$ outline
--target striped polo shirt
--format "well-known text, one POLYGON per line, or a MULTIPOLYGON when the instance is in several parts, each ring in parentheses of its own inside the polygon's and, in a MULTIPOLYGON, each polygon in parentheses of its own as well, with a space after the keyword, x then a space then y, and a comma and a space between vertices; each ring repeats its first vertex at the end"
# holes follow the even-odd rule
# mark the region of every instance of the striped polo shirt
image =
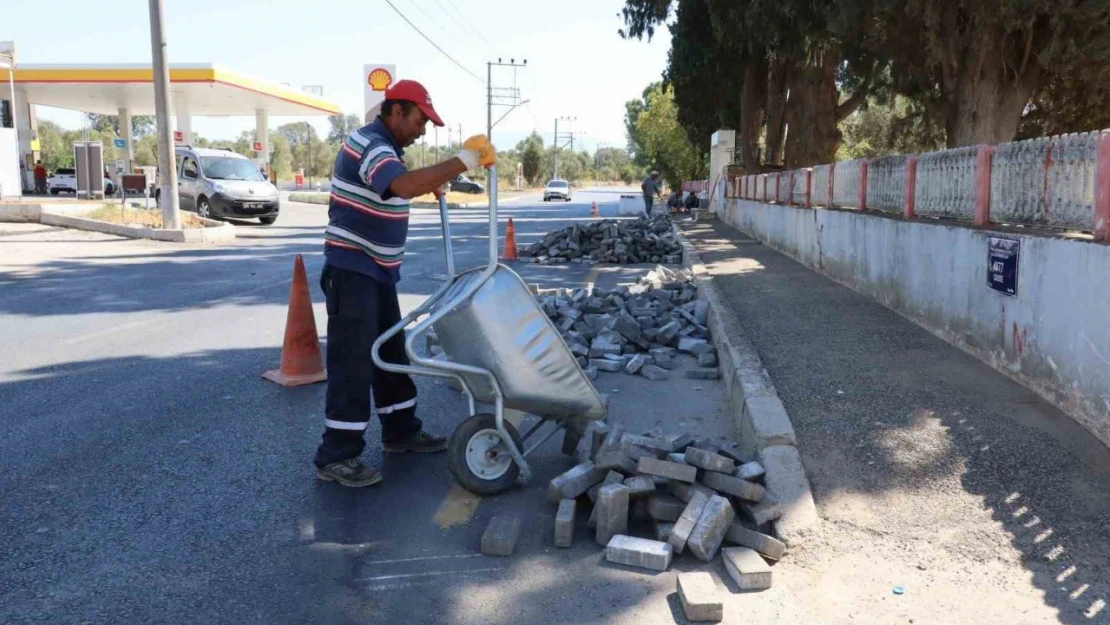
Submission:
POLYGON ((328 264, 369 276, 382 283, 392 285, 400 279, 400 268, 408 229, 410 200, 391 195, 389 186, 395 178, 406 171, 402 159, 403 151, 379 118, 348 135, 337 156, 333 170, 332 188, 329 204, 329 222, 325 234, 325 259, 328 264))

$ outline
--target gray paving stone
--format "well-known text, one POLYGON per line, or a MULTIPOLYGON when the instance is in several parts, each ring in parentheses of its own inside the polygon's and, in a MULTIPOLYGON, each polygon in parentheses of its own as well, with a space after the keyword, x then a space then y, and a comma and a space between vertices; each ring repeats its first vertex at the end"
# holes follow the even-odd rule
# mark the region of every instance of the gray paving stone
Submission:
POLYGON ((777 445, 797 445, 796 436, 788 415, 780 399, 776 396, 757 396, 745 398, 740 421, 740 436, 741 448, 749 454, 753 454, 767 447, 777 445))
POLYGON ((756 461, 752 461, 739 466, 734 474, 735 477, 749 481, 754 481, 764 476, 765 471, 762 465, 756 461))
POLYGON ((689 446, 685 452, 685 462, 689 465, 703 469, 710 472, 715 472, 729 474, 733 473, 736 468, 734 461, 716 453, 693 446, 689 446))
POLYGON ((650 521, 651 519, 648 507, 648 502, 646 498, 630 499, 630 504, 629 521, 650 521))
POLYGON ((722 550, 722 557, 726 571, 738 585, 741 590, 758 590, 772 588, 772 569, 755 550, 744 547, 731 547, 722 550))
POLYGON ((773 560, 779 560, 786 554, 786 545, 781 541, 773 537, 743 526, 738 520, 734 520, 725 535, 726 540, 737 545, 752 549, 764 556, 773 560))
POLYGON ((687 464, 685 460, 685 453, 668 453, 666 460, 676 463, 681 464, 687 464))
POLYGON ((637 475, 623 479, 623 484, 629 488, 629 496, 634 499, 647 497, 655 493, 655 481, 649 476, 641 475, 637 475))
POLYGON ((598 493, 601 487, 608 484, 619 484, 624 482, 624 475, 616 471, 610 470, 602 482, 591 487, 587 493, 590 501, 596 503, 598 493))
POLYGON ((618 372, 622 370, 622 365, 620 362, 602 358, 590 358, 588 366, 596 368, 600 371, 613 372, 618 372))
POLYGON ((655 539, 664 542, 668 541, 674 526, 674 522, 653 521, 653 530, 655 539))
POLYGON ((757 503, 742 502, 740 506, 740 511, 756 525, 761 526, 776 520, 782 516, 783 509, 779 502, 773 498, 771 494, 765 494, 763 500, 757 503))
POLYGON ((765 447, 759 454, 759 460, 766 470, 764 478, 768 493, 781 505, 781 516, 775 523, 775 532, 788 546, 795 546, 819 531, 819 518, 807 476, 798 451, 794 446, 784 445, 765 447))
POLYGON ((657 475, 678 481, 691 483, 695 481, 697 474, 697 469, 692 466, 646 457, 640 459, 637 466, 637 471, 642 474, 651 475, 657 475))
POLYGON ((697 522, 709 501, 711 497, 699 492, 694 494, 676 523, 669 541, 676 553, 681 554, 685 547, 688 539, 696 526, 697 522))
POLYGON ((712 496, 706 505, 687 541, 687 546, 696 557, 707 562, 713 559, 729 527, 735 518, 735 512, 728 500, 719 496, 712 496))
POLYGON ((661 438, 657 437, 644 435, 640 436, 629 434, 624 434, 621 440, 622 447, 633 445, 656 452, 657 457, 662 457, 671 451, 671 446, 669 442, 661 438))
POLYGON ((699 367, 712 368, 715 370, 718 366, 718 358, 716 353, 712 352, 702 352, 697 355, 697 362, 699 367))
POLYGON ((661 571, 666 571, 670 566, 673 556, 672 545, 664 542, 623 535, 616 535, 606 544, 606 558, 609 562, 661 571))
POLYGON ((598 466, 592 461, 579 464, 550 481, 548 489, 548 498, 552 503, 556 503, 563 499, 573 499, 585 493, 590 487, 599 482, 605 477, 607 470, 598 466))
POLYGON ((714 380, 719 379, 720 375, 718 368, 691 368, 684 371, 684 377, 688 379, 697 379, 714 380))
POLYGON ((765 488, 758 484, 720 473, 707 472, 702 475, 701 481, 704 485, 717 491, 746 501, 757 502, 761 501, 765 495, 765 488))
POLYGON ((521 532, 521 517, 513 515, 497 515, 491 519, 481 538, 481 553, 492 556, 508 556, 513 553, 521 532))
POLYGON ((648 499, 649 513, 653 519, 660 521, 674 522, 680 517, 683 510, 685 509, 686 503, 674 496, 660 493, 655 493, 648 499))
POLYGON ((695 493, 702 492, 707 496, 711 496, 717 493, 711 489, 699 483, 685 483, 674 480, 669 480, 669 491, 677 498, 684 502, 688 503, 695 493))
POLYGON ((572 499, 562 499, 559 504, 555 519, 554 532, 554 543, 556 547, 564 548, 568 548, 572 546, 574 534, 574 525, 576 509, 576 500, 572 499))
POLYGON ((685 432, 670 440, 670 447, 669 451, 675 453, 681 453, 694 442, 694 437, 691 433, 685 432))
POLYGON ((678 573, 676 584, 684 614, 689 621, 701 621, 718 622, 723 619, 723 603, 716 585, 711 575, 706 572, 678 573))
POLYGON ((713 346, 708 345, 707 341, 703 339, 689 338, 680 339, 677 347, 679 352, 696 355, 698 353, 704 351, 713 346))
POLYGON ((626 373, 631 374, 636 374, 648 362, 649 356, 642 354, 636 354, 630 358, 625 368, 626 373))
POLYGON ((625 450, 619 449, 600 452, 596 457, 595 463, 600 468, 608 470, 618 470, 630 475, 636 474, 638 470, 638 465, 625 450))
POLYGON ((645 365, 639 370, 640 375, 654 381, 659 381, 668 379, 669 375, 666 370, 656 365, 645 365))
POLYGON ((629 489, 622 484, 609 484, 601 488, 596 506, 597 514, 596 540, 599 545, 607 545, 613 536, 627 532, 629 513, 629 489))

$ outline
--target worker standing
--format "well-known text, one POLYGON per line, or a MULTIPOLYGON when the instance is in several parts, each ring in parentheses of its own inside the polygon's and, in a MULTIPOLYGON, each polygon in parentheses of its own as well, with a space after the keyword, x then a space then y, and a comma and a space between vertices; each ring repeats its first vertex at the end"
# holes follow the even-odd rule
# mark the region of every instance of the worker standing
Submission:
POLYGON ((645 205, 645 210, 646 216, 650 218, 654 199, 657 195, 661 200, 662 198, 660 190, 659 175, 658 171, 652 171, 648 177, 643 180, 641 187, 645 205))
POLYGON ((33 169, 33 174, 35 190, 35 194, 45 195, 47 192, 47 172, 41 161, 42 160, 37 160, 33 169))
MULTIPOLYGON (((483 134, 469 138, 455 157, 434 165, 409 172, 402 161, 403 150, 425 134, 426 123, 444 126, 424 86, 412 80, 401 80, 387 90, 378 118, 348 135, 336 158, 329 204, 329 222, 325 234, 325 264, 321 278, 328 315, 327 368, 329 375, 325 412, 325 430, 314 460, 318 478, 353 487, 369 486, 383 480, 378 470, 365 466, 359 458, 365 447, 364 433, 370 417, 371 392, 381 427, 382 450, 388 453, 445 451, 447 439, 426 433, 416 415, 416 388, 410 376, 378 369, 371 359, 372 346, 379 336, 402 319, 396 290, 408 230, 410 198, 433 192, 459 174, 496 163, 495 149, 483 134)), ((403 333, 398 333, 382 345, 380 356, 385 362, 408 364, 403 333)))

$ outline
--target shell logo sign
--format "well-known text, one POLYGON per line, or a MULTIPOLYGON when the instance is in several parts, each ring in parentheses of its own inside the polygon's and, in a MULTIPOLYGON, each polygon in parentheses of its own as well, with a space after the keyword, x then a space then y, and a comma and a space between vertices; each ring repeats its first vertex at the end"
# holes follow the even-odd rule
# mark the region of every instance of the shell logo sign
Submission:
POLYGON ((386 91, 393 82, 393 78, 390 72, 384 68, 376 68, 370 72, 367 78, 367 84, 375 91, 382 92, 386 91))

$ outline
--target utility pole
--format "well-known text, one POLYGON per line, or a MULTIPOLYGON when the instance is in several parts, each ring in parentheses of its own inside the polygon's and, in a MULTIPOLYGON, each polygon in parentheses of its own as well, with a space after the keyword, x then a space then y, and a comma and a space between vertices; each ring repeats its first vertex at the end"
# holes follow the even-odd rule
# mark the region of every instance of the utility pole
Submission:
POLYGON ((308 155, 309 169, 309 188, 314 189, 313 180, 313 170, 312 129, 310 124, 306 120, 306 143, 308 155))
POLYGON ((174 154, 173 133, 170 126, 169 73, 166 57, 166 44, 162 0, 149 0, 150 29, 153 61, 153 74, 158 142, 158 167, 161 174, 161 187, 160 200, 164 229, 181 229, 179 208, 178 185, 174 154))
POLYGON ((520 99, 520 91, 516 84, 516 68, 526 67, 527 63, 526 58, 519 64, 513 59, 506 63, 499 57, 496 62, 487 62, 487 138, 492 141, 492 128, 516 108, 527 102, 520 99), (513 68, 513 87, 494 87, 492 79, 492 70, 493 66, 513 68), (508 107, 507 112, 497 120, 493 121, 493 110, 494 106, 508 107))
POLYGON ((554 167, 553 178, 558 178, 558 156, 560 147, 559 143, 560 139, 569 139, 569 145, 573 148, 573 132, 565 132, 560 135, 558 128, 559 120, 571 122, 576 121, 576 117, 570 116, 562 116, 555 119, 555 128, 553 145, 554 149, 553 157, 554 159, 554 167))

